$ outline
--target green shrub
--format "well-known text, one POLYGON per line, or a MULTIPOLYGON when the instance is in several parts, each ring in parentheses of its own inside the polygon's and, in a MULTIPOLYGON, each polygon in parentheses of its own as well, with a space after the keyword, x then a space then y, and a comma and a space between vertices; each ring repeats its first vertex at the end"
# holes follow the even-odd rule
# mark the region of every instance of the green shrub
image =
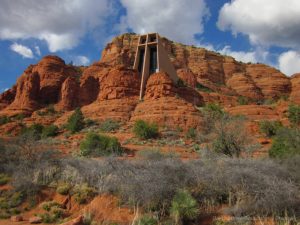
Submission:
POLYGON ((190 139, 194 139, 192 140, 196 139, 197 135, 197 130, 194 128, 189 128, 188 132, 187 130, 186 138, 190 139))
POLYGON ((265 121, 260 121, 259 123, 260 131, 266 135, 266 136, 271 137, 277 134, 278 130, 283 127, 282 123, 279 121, 275 121, 263 120, 265 121))
POLYGON ((41 136, 42 138, 53 137, 57 136, 58 132, 59 132, 59 128, 55 125, 52 124, 52 125, 47 126, 43 128, 41 136))
POLYGON ((48 201, 50 202, 46 202, 42 204, 42 208, 46 211, 49 211, 47 212, 51 211, 51 210, 53 207, 62 208, 61 204, 58 203, 53 201, 48 201))
POLYGON ((222 107, 218 104, 213 103, 209 103, 207 104, 203 107, 203 111, 205 114, 209 114, 212 118, 216 119, 219 118, 225 114, 225 113, 222 107))
POLYGON ((292 124, 293 125, 299 125, 300 123, 300 105, 290 105, 288 109, 288 116, 289 120, 292 124))
POLYGON ((207 92, 208 93, 213 92, 213 90, 205 86, 200 83, 197 82, 196 87, 197 90, 200 91, 207 92))
POLYGON ((177 192, 172 201, 170 211, 171 215, 174 219, 176 224, 177 224, 184 219, 192 219, 196 218, 199 212, 198 211, 198 206, 197 201, 193 198, 189 192, 184 190, 181 190, 177 192))
POLYGON ((100 124, 100 131, 105 132, 112 132, 118 130, 120 127, 120 123, 117 121, 110 119, 108 119, 106 120, 100 124))
POLYGON ((12 121, 11 120, 9 117, 5 116, 1 116, 0 119, 0 125, 3 125, 12 121))
POLYGON ((84 127, 84 118, 83 114, 80 109, 81 108, 77 108, 74 112, 69 118, 67 122, 66 128, 72 133, 75 133, 83 129, 84 127))
POLYGON ((244 96, 239 96, 237 100, 240 106, 241 105, 245 105, 249 104, 249 98, 248 98, 244 96))
POLYGON ((13 117, 17 120, 23 120, 26 116, 22 113, 20 114, 18 114, 13 117))
POLYGON ((31 138, 35 140, 37 140, 41 139, 41 135, 44 128, 43 125, 39 124, 34 124, 28 127, 24 126, 21 131, 21 135, 27 138, 31 138))
POLYGON ((275 158, 286 158, 294 156, 300 154, 300 130, 295 128, 281 128, 278 132, 276 136, 273 141, 271 148, 269 152, 270 157, 275 158))
POLYGON ((10 208, 14 208, 18 206, 24 201, 24 197, 25 197, 23 193, 21 192, 14 192, 10 197, 9 202, 10 208))
POLYGON ((138 219, 137 225, 157 225, 158 223, 158 221, 155 217, 147 215, 142 216, 139 220, 138 219))
POLYGON ((76 202, 80 204, 84 204, 91 200, 96 194, 95 190, 87 185, 85 184, 80 186, 75 187, 74 194, 74 198, 76 202))
POLYGON ((134 133, 138 138, 145 139, 157 138, 159 134, 157 125, 153 123, 151 124, 148 123, 142 120, 139 120, 135 122, 133 130, 134 133))
POLYGON ((66 195, 70 192, 71 186, 70 184, 64 183, 63 184, 59 184, 57 187, 56 192, 62 195, 66 195))
POLYGON ((95 157, 113 155, 111 154, 119 155, 122 153, 122 149, 120 144, 117 138, 104 135, 100 135, 95 133, 90 133, 86 136, 85 140, 82 141, 80 145, 80 154, 83 156, 93 156, 95 157))
POLYGON ((212 135, 213 135, 212 144, 212 148, 215 152, 220 153, 232 157, 239 157, 241 153, 249 150, 253 147, 251 138, 247 132, 245 128, 244 121, 242 118, 236 117, 232 117, 227 115, 220 118, 219 120, 215 121, 214 127, 212 135))
POLYGON ((0 185, 4 185, 8 183, 10 181, 10 177, 8 175, 4 174, 1 174, 0 172, 0 185))

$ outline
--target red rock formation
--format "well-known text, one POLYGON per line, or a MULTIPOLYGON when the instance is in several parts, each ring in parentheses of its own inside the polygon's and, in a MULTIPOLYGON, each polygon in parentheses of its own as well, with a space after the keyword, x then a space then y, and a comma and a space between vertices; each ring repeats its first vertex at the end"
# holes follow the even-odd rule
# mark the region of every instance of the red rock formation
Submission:
POLYGON ((17 86, 15 84, 12 88, 6 91, 1 94, 0 95, 0 110, 4 108, 13 102, 16 94, 16 90, 17 86))
POLYGON ((193 104, 189 103, 183 99, 177 94, 178 90, 172 82, 168 75, 164 73, 158 73, 150 76, 148 80, 145 93, 144 100, 138 104, 133 113, 131 118, 131 122, 133 122, 140 119, 151 122, 154 122, 158 124, 162 127, 169 127, 175 129, 179 127, 186 130, 191 127, 195 127, 201 124, 201 117, 199 111, 195 108, 193 104))
POLYGON ((195 88, 197 83, 197 80, 195 74, 193 74, 190 70, 186 69, 180 69, 176 71, 178 72, 177 73, 178 77, 184 81, 186 85, 191 86, 189 87, 195 88))
POLYGON ((100 100, 104 100, 119 99, 127 97, 138 96, 139 92, 140 84, 140 80, 136 71, 131 70, 123 67, 118 67, 120 68, 112 69, 111 71, 101 78, 100 86, 100 90, 98 98, 100 100))
POLYGON ((300 104, 300 73, 296 74, 291 77, 292 89, 290 97, 291 101, 295 102, 296 104, 300 104))
POLYGON ((61 93, 60 101, 58 105, 59 108, 65 110, 71 110, 78 106, 78 100, 77 96, 79 91, 79 84, 75 77, 72 77, 70 76, 63 82, 60 93, 61 93))

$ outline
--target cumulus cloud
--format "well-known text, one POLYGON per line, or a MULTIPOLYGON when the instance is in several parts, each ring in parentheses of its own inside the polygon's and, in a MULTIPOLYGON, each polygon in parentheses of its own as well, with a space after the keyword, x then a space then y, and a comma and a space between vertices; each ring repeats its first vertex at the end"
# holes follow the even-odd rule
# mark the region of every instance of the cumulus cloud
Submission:
POLYGON ((247 51, 249 52, 243 51, 233 51, 230 46, 226 46, 222 49, 217 51, 220 53, 224 55, 232 56, 234 58, 239 61, 241 61, 245 63, 251 62, 252 63, 262 62, 266 62, 269 52, 264 50, 265 49, 257 48, 253 51, 247 51))
POLYGON ((58 1, 40 0, 1 0, 0 7, 0 39, 11 40, 31 38, 35 38, 46 41, 51 52, 66 49, 70 49, 77 45, 79 41, 84 35, 88 31, 95 29, 103 24, 104 18, 109 14, 111 1, 107 0, 62 0, 58 1))
POLYGON ((19 54, 25 58, 32 58, 34 57, 33 53, 31 49, 25 46, 20 44, 15 43, 10 46, 10 48, 11 50, 19 54))
POLYGON ((300 53, 295 51, 291 51, 293 50, 282 53, 279 57, 279 69, 284 73, 290 76, 291 75, 295 74, 300 72, 300 53))
POLYGON ((300 17, 300 0, 250 0, 234 0, 225 4, 220 11, 217 25, 222 30, 231 30, 233 34, 241 33, 247 35, 253 44, 266 45, 266 46, 273 45, 284 47, 295 47, 300 48, 300 23, 299 25, 300 17))
POLYGON ((203 32, 203 23, 206 17, 209 16, 209 12, 204 0, 188 0, 184 1, 180 0, 139 0, 120 0, 122 4, 126 9, 127 15, 121 19, 121 24, 120 26, 123 30, 130 27, 134 32, 142 34, 143 33, 157 32, 176 41, 190 44, 195 42, 194 37, 195 34, 203 32))
POLYGON ((39 46, 36 46, 34 47, 36 55, 40 56, 41 54, 41 52, 39 46))
POLYGON ((81 66, 81 65, 85 66, 89 64, 90 63, 90 59, 88 57, 84 56, 76 56, 74 60, 74 65, 81 66))

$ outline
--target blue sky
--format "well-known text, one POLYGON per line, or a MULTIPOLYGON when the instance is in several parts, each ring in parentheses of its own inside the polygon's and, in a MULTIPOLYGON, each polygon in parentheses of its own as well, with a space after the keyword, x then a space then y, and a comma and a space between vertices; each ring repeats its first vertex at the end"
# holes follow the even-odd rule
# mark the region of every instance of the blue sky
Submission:
POLYGON ((204 0, 68 0, 52 1, 44 0, 0 0, 0 93, 12 86, 16 80, 30 64, 35 64, 45 55, 54 54, 63 58, 67 63, 72 62, 78 65, 88 65, 100 59, 102 50, 113 36, 130 31, 138 33, 157 32, 169 39, 188 44, 204 47, 234 57, 239 61, 248 62, 261 62, 274 66, 289 76, 300 71, 300 0, 294 0, 204 0))

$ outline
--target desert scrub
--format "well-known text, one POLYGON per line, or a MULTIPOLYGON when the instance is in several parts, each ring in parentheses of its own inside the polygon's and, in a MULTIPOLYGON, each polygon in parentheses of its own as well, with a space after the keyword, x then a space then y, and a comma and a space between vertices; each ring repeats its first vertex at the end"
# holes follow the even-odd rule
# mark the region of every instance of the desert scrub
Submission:
POLYGON ((269 153, 270 157, 275 158, 287 158, 292 157, 298 155, 300 155, 300 129, 298 128, 281 128, 278 132, 274 139, 271 147, 269 153))
POLYGON ((41 138, 54 137, 58 135, 59 129, 56 125, 51 125, 43 127, 42 131, 41 138))
POLYGON ((195 140, 197 136, 197 130, 194 128, 189 128, 186 134, 186 138, 189 139, 195 140))
POLYGON ((1 173, 0 174, 0 185, 5 185, 6 184, 10 181, 10 177, 8 175, 1 173))
POLYGON ((171 203, 170 213, 173 218, 175 222, 175 224, 179 224, 182 220, 186 220, 195 219, 197 216, 199 212, 198 210, 198 206, 197 202, 188 191, 184 190, 181 190, 176 193, 171 203))
POLYGON ((41 139, 41 135, 44 128, 43 125, 36 123, 28 127, 26 126, 23 127, 21 131, 21 135, 26 138, 29 139, 37 140, 41 139))
POLYGON ((299 125, 300 123, 300 105, 290 105, 288 109, 288 116, 289 120, 291 123, 291 124, 295 126, 295 125, 299 125))
POLYGON ((146 122, 142 120, 139 120, 135 122, 134 126, 133 131, 136 136, 141 139, 149 139, 156 138, 159 136, 158 127, 155 123, 151 123, 151 124, 146 122))
POLYGON ((268 137, 271 137, 277 134, 278 130, 283 127, 282 123, 281 122, 276 120, 277 121, 273 121, 265 120, 264 121, 260 121, 259 124, 260 131, 268 137))
POLYGON ((142 217, 138 219, 137 223, 133 224, 136 225, 157 225, 158 223, 158 219, 155 217, 151 215, 143 215, 142 217))
POLYGON ((69 194, 69 193, 71 189, 71 185, 67 183, 62 183, 58 184, 58 185, 56 189, 56 192, 62 195, 66 195, 69 194))
POLYGON ((76 186, 74 189, 74 198, 76 202, 80 204, 84 204, 88 202, 94 198, 96 194, 96 192, 94 188, 90 187, 86 184, 82 184, 84 185, 76 186))
POLYGON ((48 201, 50 202, 46 202, 42 204, 42 207, 44 210, 49 212, 54 207, 58 208, 62 208, 61 204, 58 203, 54 201, 48 201))
POLYGON ((0 119, 0 125, 3 125, 12 121, 11 120, 9 117, 5 116, 1 116, 0 119))
POLYGON ((100 131, 105 132, 112 132, 117 131, 120 127, 120 122, 117 121, 112 119, 108 119, 104 121, 100 124, 100 131))
POLYGON ((77 108, 69 118, 66 125, 66 129, 70 131, 73 134, 77 132, 78 132, 84 128, 84 117, 82 111, 81 112, 80 108, 77 108))
POLYGON ((91 156, 96 157, 114 155, 118 155, 122 154, 122 149, 120 144, 117 138, 104 135, 102 135, 94 133, 89 133, 81 143, 80 146, 80 155, 83 156, 91 156))

